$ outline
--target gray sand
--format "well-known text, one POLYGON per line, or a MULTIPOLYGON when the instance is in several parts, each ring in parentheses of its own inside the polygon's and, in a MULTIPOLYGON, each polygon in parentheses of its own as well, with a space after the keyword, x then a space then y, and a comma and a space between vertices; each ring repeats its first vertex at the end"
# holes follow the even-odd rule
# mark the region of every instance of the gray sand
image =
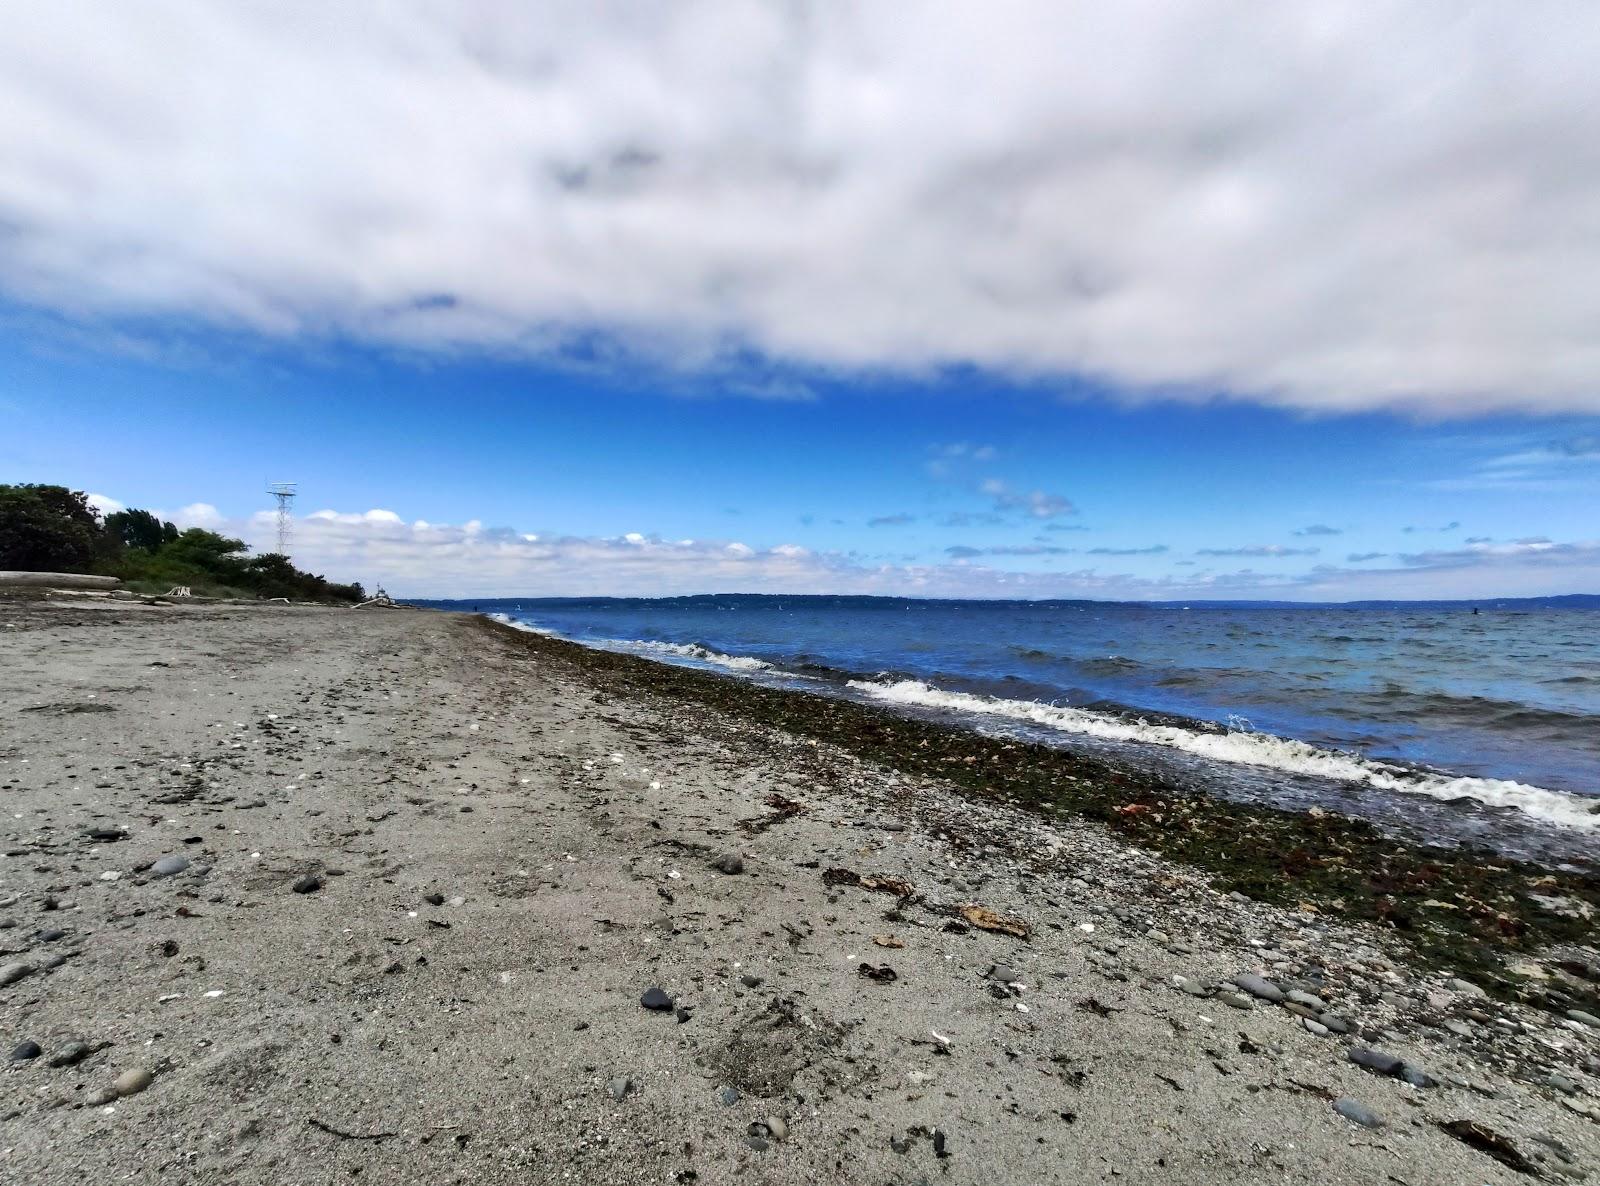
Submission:
POLYGON ((673 705, 598 696, 578 670, 444 616, 420 612, 133 605, 61 599, 0 602, 1 963, 30 969, 0 991, 0 1057, 31 1040, 43 1055, 8 1064, 0 1084, 0 1178, 15 1183, 188 1182, 775 1182, 1498 1183, 1530 1180, 1440 1126, 1467 1119, 1502 1137, 1547 1180, 1600 1170, 1600 1029, 1481 999, 1439 969, 1418 972, 1385 934, 1221 895, 1195 873, 1126 848, 1089 823, 1057 823, 906 780, 817 746, 673 705), (1319 1036, 1284 1006, 1203 995, 1243 972, 1316 993, 1351 1034, 1319 1036), (1398 1056, 1439 1083, 1425 1089, 1355 1066, 1346 1051, 1361 1045, 1398 1056), (1028 941, 961 922, 968 904, 1026 923, 1028 941), (905 903, 828 869, 907 881, 918 895, 905 903), (151 1072, 148 1088, 115 1098, 119 1075, 151 1072), (656 985, 689 1015, 641 1008, 656 985), (170 856, 189 864, 165 877, 152 864, 170 856))

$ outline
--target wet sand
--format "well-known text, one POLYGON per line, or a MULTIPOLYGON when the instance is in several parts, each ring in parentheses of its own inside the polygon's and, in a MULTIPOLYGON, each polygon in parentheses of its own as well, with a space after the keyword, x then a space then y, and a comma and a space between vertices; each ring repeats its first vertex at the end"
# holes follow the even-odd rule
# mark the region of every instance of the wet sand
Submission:
POLYGON ((1565 1014, 1593 1000, 1590 877, 1515 868, 1473 871, 1324 820, 1305 825, 1174 798, 1099 767, 1059 765, 1028 748, 575 647, 439 613, 18 599, 0 601, 1 960, 0 1038, 42 1053, 9 1063, 0 1087, 0 1168, 14 1182, 1101 1182, 1477 1183, 1572 1178, 1600 1167, 1600 1030, 1565 1014), (1301 1000, 1274 1004, 1226 984, 1257 973, 1301 1000), (1398 925, 1385 898, 1425 922, 1429 911, 1469 916, 1455 929, 1398 925), (1404 1060, 1385 1075, 1350 1061, 1366 1048, 1404 1060), (1517 911, 1478 912, 1476 894, 1503 893, 1517 911), (1282 839, 1304 826, 1305 879, 1282 839), (118 1096, 117 1078, 141 1070, 150 1085, 118 1096), (672 999, 665 1011, 641 1007, 651 987, 672 999))

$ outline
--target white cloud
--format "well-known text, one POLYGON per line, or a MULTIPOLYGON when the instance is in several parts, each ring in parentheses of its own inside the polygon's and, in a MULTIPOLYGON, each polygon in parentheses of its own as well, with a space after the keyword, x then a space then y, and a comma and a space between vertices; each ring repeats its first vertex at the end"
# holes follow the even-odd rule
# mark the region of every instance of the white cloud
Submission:
POLYGON ((101 517, 126 510, 125 504, 102 494, 90 493, 86 495, 86 501, 101 517))
MULTIPOLYGON (((413 347, 638 353, 715 371, 751 354, 834 370, 903 371, 970 363, 1030 378, 1085 373, 1135 390, 1201 399, 1217 387, 1271 404, 1321 410, 1407 407, 1442 415, 1498 409, 1599 412, 1600 243, 1591 212, 1600 181, 1600 26, 1586 2, 1463 5, 1452 0, 1176 5, 1157 1, 840 5, 427 3, 421 0, 255 5, 59 0, 9 11, 0 57, 0 287, 12 299, 77 317, 173 315, 286 336, 346 336, 413 347)), ((763 398, 806 399, 809 387, 756 382, 763 398)))
MULTIPOLYGON (((1090 549, 1087 566, 1070 571, 1050 567, 1073 550, 1046 545, 951 546, 940 563, 871 564, 836 552, 820 552, 787 543, 768 548, 721 540, 664 540, 640 533, 606 539, 525 533, 508 528, 404 521, 389 512, 344 513, 327 510, 294 520, 290 551, 296 565, 336 580, 384 586, 396 595, 422 597, 557 596, 566 595, 666 596, 708 592, 847 593, 911 596, 1134 599, 1273 598, 1300 600, 1538 595, 1600 587, 1600 541, 1554 542, 1541 538, 1394 557, 1394 567, 1357 569, 1322 566, 1299 573, 1194 570, 1154 577, 1103 571, 1094 562, 1159 557, 1166 547, 1090 549), (985 557, 1034 565, 1026 571, 989 567, 985 557)), ((167 518, 242 538, 259 553, 275 549, 275 517, 271 510, 229 519, 207 504, 194 504, 167 518)))

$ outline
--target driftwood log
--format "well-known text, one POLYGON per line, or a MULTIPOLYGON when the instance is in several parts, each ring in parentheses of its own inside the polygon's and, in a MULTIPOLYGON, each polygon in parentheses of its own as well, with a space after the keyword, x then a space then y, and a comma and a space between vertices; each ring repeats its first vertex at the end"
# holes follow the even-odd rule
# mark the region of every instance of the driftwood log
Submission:
POLYGON ((121 583, 119 578, 95 575, 21 571, 0 571, 0 588, 11 587, 42 587, 64 589, 107 590, 117 588, 121 583))

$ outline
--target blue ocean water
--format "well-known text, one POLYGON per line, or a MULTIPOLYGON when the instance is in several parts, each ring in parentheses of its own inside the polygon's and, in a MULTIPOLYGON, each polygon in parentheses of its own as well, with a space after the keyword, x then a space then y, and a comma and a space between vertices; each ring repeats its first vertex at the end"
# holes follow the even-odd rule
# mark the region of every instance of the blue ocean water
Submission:
POLYGON ((1165 606, 1085 602, 950 601, 851 597, 720 595, 665 599, 510 599, 426 604, 486 612, 576 641, 830 694, 844 695, 1142 762, 1229 794, 1295 805, 1329 804, 1444 837, 1551 833, 1559 849, 1600 843, 1600 711, 1600 610, 1575 608, 1483 608, 1435 604, 1309 607, 1165 606))

